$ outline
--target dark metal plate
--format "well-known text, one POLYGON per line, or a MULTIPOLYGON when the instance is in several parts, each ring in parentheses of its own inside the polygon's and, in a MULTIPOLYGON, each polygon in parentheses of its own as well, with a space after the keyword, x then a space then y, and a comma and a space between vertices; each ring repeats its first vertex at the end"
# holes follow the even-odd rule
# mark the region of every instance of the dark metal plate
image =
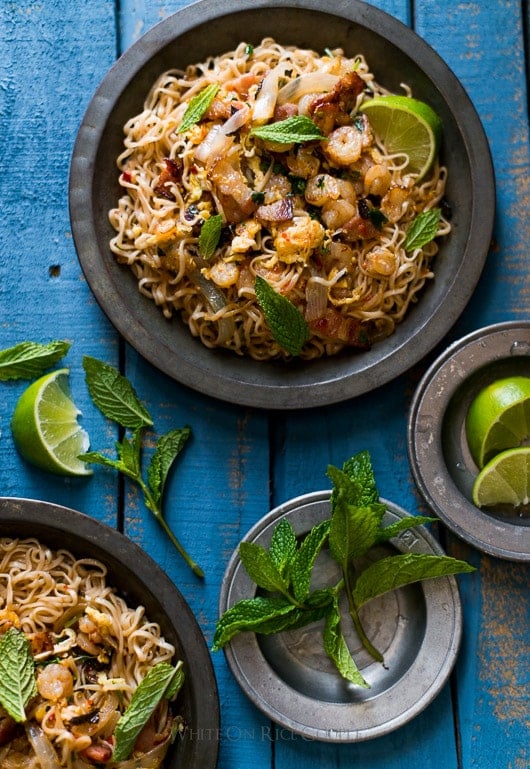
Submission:
POLYGON ((176 648, 176 655, 184 661, 186 682, 180 694, 181 712, 189 728, 182 738, 176 740, 165 761, 166 769, 215 769, 217 764, 219 731, 219 706, 216 682, 210 657, 201 631, 186 601, 169 578, 145 552, 125 536, 90 517, 74 510, 47 502, 14 498, 0 498, 0 537, 19 538, 34 537, 52 549, 65 548, 77 556, 97 559, 108 567, 108 584, 113 586, 131 606, 143 605, 150 620, 160 623, 162 633, 176 648))
POLYGON ((82 269, 99 304, 122 336, 154 366, 185 385, 217 398, 243 405, 279 409, 307 408, 342 401, 372 390, 405 372, 431 350, 452 327, 472 295, 487 256, 493 225, 495 190, 489 147, 477 113, 457 78, 436 53, 410 29, 386 13, 356 0, 244 0, 200 0, 162 21, 131 46, 113 66, 92 99, 79 130, 71 165, 69 197, 72 231, 82 269), (139 294, 133 272, 116 262, 108 246, 113 231, 108 221, 108 210, 115 205, 120 193, 116 161, 122 146, 124 122, 143 108, 143 101, 156 77, 169 67, 180 67, 235 48, 242 35, 251 44, 270 34, 284 43, 321 50, 326 46, 342 46, 349 55, 364 52, 378 80, 396 91, 402 81, 410 84, 416 97, 428 101, 443 119, 442 159, 449 169, 447 195, 453 210, 453 232, 443 245, 435 266, 436 276, 392 336, 364 353, 347 353, 331 358, 286 364, 246 360, 224 350, 209 350, 194 338, 178 318, 169 323, 151 301, 139 294))

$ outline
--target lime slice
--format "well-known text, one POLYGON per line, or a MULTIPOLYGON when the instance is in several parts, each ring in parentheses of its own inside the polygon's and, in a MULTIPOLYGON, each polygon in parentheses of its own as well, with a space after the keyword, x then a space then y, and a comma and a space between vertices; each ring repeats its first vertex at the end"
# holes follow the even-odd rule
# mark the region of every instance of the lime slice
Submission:
POLYGON ((78 425, 77 418, 81 413, 72 401, 68 385, 69 369, 59 369, 43 376, 33 383, 23 392, 16 405, 11 424, 15 444, 21 455, 28 461, 44 470, 62 475, 80 476, 92 474, 92 470, 77 457, 88 449, 89 443, 88 434, 78 425))
POLYGON ((489 507, 501 504, 509 504, 515 506, 528 504, 530 500, 530 447, 522 447, 504 451, 497 455, 481 470, 474 483, 472 495, 474 504, 480 507, 489 507))
POLYGON ((478 467, 482 468, 495 454, 506 449, 518 447, 530 434, 530 378, 518 376, 497 380, 481 390, 470 405, 466 418, 466 435, 470 451, 478 467))
POLYGON ((363 103, 359 109, 367 116, 374 131, 390 154, 403 153, 409 157, 407 168, 409 172, 418 174, 420 180, 431 167, 438 152, 442 133, 442 124, 440 118, 429 105, 412 97, 391 95, 374 98, 363 103))

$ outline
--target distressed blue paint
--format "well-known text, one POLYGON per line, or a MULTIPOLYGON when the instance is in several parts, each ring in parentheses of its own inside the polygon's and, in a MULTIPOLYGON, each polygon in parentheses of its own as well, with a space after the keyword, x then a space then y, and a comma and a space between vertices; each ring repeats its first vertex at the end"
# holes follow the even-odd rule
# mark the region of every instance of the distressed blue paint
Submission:
MULTIPOLYGON (((491 322, 529 316, 528 262, 529 148, 522 3, 516 1, 443 3, 435 1, 379 0, 373 3, 415 28, 451 66, 474 101, 490 141, 497 179, 498 213, 493 247, 477 291, 462 317, 438 349, 399 379, 351 402, 309 412, 278 415, 221 404, 183 388, 155 370, 119 339, 96 305, 81 274, 70 234, 67 203, 68 166, 77 129, 92 94, 118 54, 159 21, 187 3, 182 0, 86 0, 81 22, 76 4, 63 0, 0 2, 0 197, 4 224, 0 241, 0 349, 26 339, 68 338, 74 343, 64 363, 70 367, 72 389, 95 449, 112 449, 116 430, 91 405, 80 364, 85 353, 117 365, 121 354, 124 370, 155 419, 144 458, 148 461, 156 434, 189 423, 194 433, 167 482, 165 513, 169 524, 208 573, 204 585, 190 575, 131 485, 124 487, 125 532, 154 556, 187 598, 209 642, 215 626, 219 586, 227 561, 243 534, 271 507, 299 494, 329 487, 326 468, 365 448, 371 452, 381 494, 413 513, 428 513, 411 477, 406 448, 407 411, 413 392, 426 367, 451 339, 491 322)), ((464 612, 464 640, 453 680, 419 718, 391 735, 358 745, 332 745, 309 742, 277 729, 250 704, 235 682, 221 652, 213 655, 221 699, 222 737, 219 769, 242 769, 252 765, 294 769, 317 764, 325 769, 366 765, 376 769, 505 767, 520 769, 529 765, 527 699, 521 687, 528 679, 528 633, 528 568, 484 557, 443 530, 439 531, 450 553, 474 562, 477 574, 460 580, 464 612)), ((3 495, 36 497, 71 505, 114 525, 118 514, 118 484, 115 473, 98 468, 90 480, 55 479, 28 467, 16 454, 9 431, 10 415, 23 383, 4 383, 0 403, 0 482, 3 495)))

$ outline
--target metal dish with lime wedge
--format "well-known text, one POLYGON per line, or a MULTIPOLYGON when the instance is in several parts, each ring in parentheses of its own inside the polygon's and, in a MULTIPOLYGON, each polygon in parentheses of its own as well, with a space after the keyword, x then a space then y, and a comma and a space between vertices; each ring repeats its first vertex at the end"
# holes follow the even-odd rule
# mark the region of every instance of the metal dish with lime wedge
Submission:
POLYGON ((482 388, 503 377, 530 376, 530 321, 509 321, 479 329, 452 344, 430 367, 418 385, 411 404, 408 425, 408 450, 412 470, 417 486, 430 507, 454 533, 478 549, 496 557, 517 561, 530 561, 530 517, 525 509, 512 508, 492 510, 480 509, 472 503, 473 483, 479 471, 472 458, 466 438, 465 421, 470 404, 482 388))

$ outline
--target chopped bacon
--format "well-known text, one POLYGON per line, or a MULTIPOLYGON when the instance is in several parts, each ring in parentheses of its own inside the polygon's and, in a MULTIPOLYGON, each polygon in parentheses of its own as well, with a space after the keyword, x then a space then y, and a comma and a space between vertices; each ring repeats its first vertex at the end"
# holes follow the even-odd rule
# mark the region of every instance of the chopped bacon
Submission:
POLYGON ((225 82, 222 87, 226 91, 234 91, 240 95, 245 99, 248 97, 248 94, 251 87, 258 84, 262 81, 262 78, 252 73, 246 73, 238 77, 225 82))
POLYGON ((230 158, 220 157, 215 160, 210 169, 208 175, 215 187, 215 191, 221 204, 226 218, 229 223, 236 223, 242 221, 253 213, 256 207, 252 197, 252 192, 241 170, 238 157, 234 156, 230 158))
POLYGON ((293 218, 294 206, 292 197, 285 197, 277 201, 268 205, 262 205, 258 207, 255 214, 257 219, 262 222, 275 222, 275 223, 288 221, 293 218))
POLYGON ((370 344, 366 329, 360 320, 346 317, 333 308, 328 308, 322 316, 309 323, 311 330, 314 334, 329 340, 341 342, 359 349, 366 350, 370 349, 370 344))
POLYGON ((315 97, 312 101, 309 108, 310 116, 326 136, 338 125, 351 124, 350 112, 354 107, 357 98, 364 88, 365 84, 361 77, 355 72, 349 72, 340 78, 331 91, 315 97))
POLYGON ((18 730, 17 725, 14 719, 9 716, 0 717, 0 746, 6 745, 8 743, 16 736, 18 730))
POLYGON ((273 116, 273 121, 280 121, 298 115, 299 110, 298 105, 294 103, 287 102, 281 105, 276 105, 273 116))
POLYGON ((341 231, 343 238, 348 242, 353 242, 357 240, 366 240, 374 238, 378 236, 378 231, 371 219, 362 217, 361 215, 356 215, 342 226, 341 231))
POLYGON ((113 749, 108 743, 97 743, 89 746, 79 753, 82 757, 95 764, 103 764, 108 762, 112 757, 113 749))
POLYGON ((169 200, 175 201, 175 197, 169 188, 169 184, 174 183, 179 181, 182 173, 183 165, 181 161, 168 158, 164 158, 165 167, 160 174, 157 184, 153 190, 156 194, 169 200))
POLYGON ((211 120, 225 120, 231 117, 236 112, 243 107, 243 103, 238 101, 224 101, 220 99, 214 99, 209 107, 204 114, 202 119, 211 120))

